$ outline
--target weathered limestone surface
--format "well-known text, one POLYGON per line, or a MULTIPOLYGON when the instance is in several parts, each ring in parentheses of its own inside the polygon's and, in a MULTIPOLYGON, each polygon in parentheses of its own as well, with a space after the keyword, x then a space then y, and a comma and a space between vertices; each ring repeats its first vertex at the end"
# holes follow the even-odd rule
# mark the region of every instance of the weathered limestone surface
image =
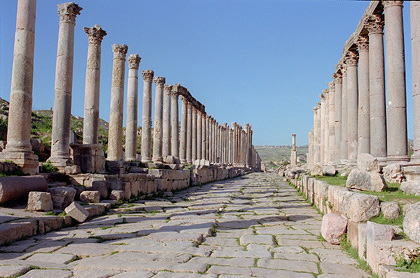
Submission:
POLYGON ((31 211, 49 211, 53 210, 53 204, 51 196, 51 194, 47 192, 42 192, 30 191, 28 195, 28 202, 27 209, 31 211))
POLYGON ((55 94, 52 123, 51 148, 51 156, 49 159, 56 167, 64 167, 70 163, 70 135, 72 92, 73 70, 74 40, 74 30, 76 22, 76 16, 79 15, 82 8, 72 2, 58 4, 59 24, 58 43, 56 64, 55 87, 55 94))
POLYGON ((370 153, 370 106, 369 101, 370 97, 369 90, 369 46, 368 37, 363 36, 358 39, 357 43, 359 56, 358 69, 358 150, 357 152, 359 156, 362 153, 370 153))
POLYGON ((45 192, 48 188, 47 182, 43 176, 12 176, 8 177, 0 177, 0 204, 5 202, 27 197, 28 193, 31 191, 40 191, 45 192))
POLYGON ((152 70, 144 70, 142 73, 143 79, 143 83, 142 116, 142 125, 141 148, 141 158, 142 162, 152 162, 152 137, 151 133, 152 121, 152 84, 154 73, 152 70))
MULTIPOLYGON (((321 226, 321 216, 297 194, 297 192, 276 175, 252 174, 244 178, 193 187, 176 193, 167 199, 146 200, 134 202, 130 207, 118 209, 113 213, 81 224, 77 227, 37 236, 37 241, 17 242, 7 248, 20 247, 19 253, 3 252, 1 257, 14 259, 0 262, 0 271, 4 265, 15 266, 31 264, 39 267, 37 277, 49 277, 51 269, 59 268, 62 274, 56 272, 54 278, 69 273, 76 277, 96 277, 93 273, 111 277, 276 277, 311 278, 322 271, 324 277, 370 277, 356 266, 357 262, 332 245, 318 240, 319 231, 321 226), (81 259, 65 264, 70 256, 76 256, 81 259), (35 256, 33 260, 26 261, 22 258, 35 256), (52 257, 60 264, 51 265, 52 257)), ((23 273, 30 273, 28 269, 16 269, 23 273)))
POLYGON ((171 153, 171 100, 170 93, 171 95, 172 86, 168 85, 164 86, 163 102, 163 106, 162 115, 163 119, 162 128, 162 157, 164 158, 170 155, 171 153))
MULTIPOLYGON (((156 77, 154 81, 156 85, 155 101, 154 124, 153 148, 153 155, 152 160, 155 162, 161 162, 163 157, 162 156, 162 133, 163 123, 162 119, 163 113, 163 99, 165 79, 164 77, 156 77)), ((167 127, 167 125, 164 126, 167 127)), ((166 154, 167 156, 167 151, 166 154)))

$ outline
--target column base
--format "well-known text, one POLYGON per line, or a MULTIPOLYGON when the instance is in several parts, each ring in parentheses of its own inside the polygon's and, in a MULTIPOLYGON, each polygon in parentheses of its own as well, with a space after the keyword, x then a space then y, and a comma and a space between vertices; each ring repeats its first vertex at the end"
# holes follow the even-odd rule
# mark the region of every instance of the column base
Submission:
POLYGON ((4 151, 0 153, 0 161, 4 161, 8 160, 12 161, 21 168, 24 173, 27 174, 34 175, 39 173, 39 165, 38 156, 36 155, 31 151, 25 151, 21 152, 13 151, 8 151, 6 146, 6 148, 4 151))
POLYGON ((392 163, 407 162, 409 161, 409 157, 406 155, 402 155, 404 156, 388 156, 386 160, 388 163, 392 163))
POLYGON ((159 157, 152 157, 152 162, 155 163, 162 163, 163 161, 163 157, 161 156, 159 157))
POLYGON ((71 158, 69 157, 61 157, 55 156, 57 157, 51 156, 52 157, 48 158, 47 162, 50 162, 52 165, 56 167, 60 170, 65 170, 63 169, 67 166, 71 166, 73 164, 71 158))
POLYGON ((104 153, 102 149, 102 145, 98 144, 71 144, 71 156, 74 164, 79 166, 82 173, 105 173, 105 158, 104 153))

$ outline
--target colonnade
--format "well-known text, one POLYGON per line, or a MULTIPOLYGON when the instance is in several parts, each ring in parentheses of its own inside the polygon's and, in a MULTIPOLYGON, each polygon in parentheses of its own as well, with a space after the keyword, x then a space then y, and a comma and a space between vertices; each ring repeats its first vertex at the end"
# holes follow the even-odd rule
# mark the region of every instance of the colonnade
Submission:
MULTIPOLYGON (((167 85, 165 77, 155 77, 154 70, 142 70, 141 75, 143 80, 141 146, 141 155, 137 154, 138 118, 138 83, 141 58, 137 53, 128 56, 127 115, 125 135, 125 153, 123 141, 124 136, 123 117, 126 60, 129 46, 123 44, 112 44, 113 61, 107 157, 107 161, 127 161, 140 160, 145 163, 191 163, 229 165, 237 167, 252 167, 257 168, 261 161, 252 144, 252 128, 248 123, 243 127, 234 122, 230 128, 227 124, 219 124, 214 117, 207 114, 204 105, 194 98, 188 90, 179 84, 167 85), (154 111, 152 109, 153 84, 155 82, 154 111), (182 104, 180 120, 178 105, 180 97, 182 104), (154 121, 152 121, 152 112, 154 112, 154 121)), ((28 173, 38 173, 38 159, 32 152, 30 143, 32 100, 32 84, 35 29, 36 0, 18 0, 16 32, 7 142, 5 151, 0 154, 0 159, 12 159, 28 173)), ((71 2, 58 5, 59 25, 55 86, 55 97, 53 113, 52 146, 50 161, 54 166, 62 168, 72 164, 70 138, 74 44, 74 37, 76 18, 83 9, 77 4, 71 2)), ((99 25, 84 29, 88 37, 88 55, 86 69, 85 99, 83 133, 83 145, 94 149, 98 148, 99 108, 101 56, 101 42, 107 34, 99 25)))
POLYGON ((339 61, 328 89, 324 90, 320 96, 320 102, 314 107, 313 128, 308 135, 309 145, 308 161, 310 165, 336 163, 342 162, 355 163, 360 153, 370 153, 382 163, 408 163, 415 164, 420 162, 420 107, 420 2, 410 1, 411 19, 412 66, 412 95, 414 115, 414 152, 410 159, 408 152, 406 82, 403 19, 403 1, 388 1, 372 1, 367 9, 356 30, 346 43, 342 57, 339 61))

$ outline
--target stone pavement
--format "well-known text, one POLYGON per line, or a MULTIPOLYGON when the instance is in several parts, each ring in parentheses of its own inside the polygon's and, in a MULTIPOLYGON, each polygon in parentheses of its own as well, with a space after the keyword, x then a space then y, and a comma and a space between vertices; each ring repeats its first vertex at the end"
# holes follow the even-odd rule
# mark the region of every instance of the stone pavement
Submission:
POLYGON ((127 204, 113 210, 109 214, 79 225, 20 241, 8 246, 0 247, 0 277, 87 277, 91 278, 108 277, 122 278, 135 277, 173 278, 208 277, 226 278, 265 277, 333 278, 370 277, 356 267, 356 262, 336 247, 319 240, 321 216, 300 197, 294 189, 276 175, 255 173, 223 182, 218 182, 181 191, 166 199, 145 200, 127 204))

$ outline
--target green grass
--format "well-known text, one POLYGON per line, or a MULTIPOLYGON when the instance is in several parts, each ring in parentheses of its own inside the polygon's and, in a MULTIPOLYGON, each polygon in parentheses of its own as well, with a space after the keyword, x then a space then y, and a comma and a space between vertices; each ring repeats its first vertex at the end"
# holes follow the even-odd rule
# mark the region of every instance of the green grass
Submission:
POLYGON ((396 270, 402 272, 420 273, 420 256, 412 255, 413 256, 408 259, 404 259, 403 257, 397 258, 396 259, 396 270))
POLYGON ((404 192, 400 190, 400 184, 396 183, 392 183, 386 182, 387 186, 387 187, 384 191, 380 192, 366 191, 360 191, 360 193, 368 194, 377 196, 382 202, 388 201, 392 201, 407 200, 411 200, 415 202, 420 201, 420 196, 413 195, 411 194, 407 194, 404 192))
POLYGON ((380 277, 378 275, 374 274, 369 266, 365 260, 361 259, 358 255, 358 251, 354 248, 352 247, 350 243, 347 239, 347 235, 345 234, 341 237, 340 241, 340 245, 343 251, 347 253, 350 257, 356 260, 359 268, 372 275, 371 277, 374 278, 380 277))
POLYGON ((315 176, 314 178, 318 179, 319 180, 323 181, 331 185, 342 186, 346 186, 346 183, 347 177, 342 177, 344 176, 335 175, 337 176, 315 176))
POLYGON ((42 163, 41 168, 41 172, 44 173, 51 173, 59 171, 57 170, 59 169, 54 166, 53 166, 51 162, 44 162, 46 163, 42 163))
POLYGON ((374 217, 369 220, 369 221, 374 222, 379 224, 394 225, 402 226, 403 221, 404 217, 402 214, 397 218, 395 219, 386 219, 383 214, 382 211, 379 216, 374 217))

